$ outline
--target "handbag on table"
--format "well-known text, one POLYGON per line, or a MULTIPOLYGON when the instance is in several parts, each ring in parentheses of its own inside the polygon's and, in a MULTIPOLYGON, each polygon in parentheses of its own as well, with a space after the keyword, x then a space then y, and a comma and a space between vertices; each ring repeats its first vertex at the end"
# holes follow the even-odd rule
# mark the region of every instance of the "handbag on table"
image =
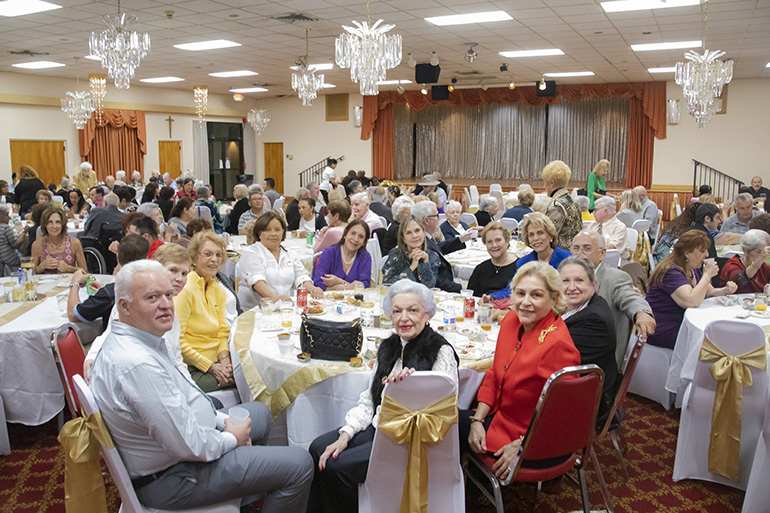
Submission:
POLYGON ((305 313, 301 317, 300 342, 302 351, 311 355, 315 359, 346 361, 359 355, 362 348, 363 332, 359 318, 352 322, 336 322, 310 318, 305 313))

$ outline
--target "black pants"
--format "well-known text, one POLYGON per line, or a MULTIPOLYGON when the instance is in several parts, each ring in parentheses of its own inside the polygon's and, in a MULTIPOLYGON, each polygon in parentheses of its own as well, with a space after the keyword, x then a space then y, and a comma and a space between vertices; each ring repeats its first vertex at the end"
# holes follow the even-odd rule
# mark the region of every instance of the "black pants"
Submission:
POLYGON ((320 190, 321 193, 323 197, 325 203, 328 205, 329 200, 328 197, 328 191, 322 190, 320 190))
POLYGON ((309 505, 309 511, 321 513, 356 513, 358 509, 358 486, 365 481, 367 473, 375 429, 371 424, 367 429, 358 433, 350 440, 346 449, 339 453, 337 458, 328 458, 324 471, 317 470, 320 458, 327 446, 335 442, 339 436, 338 430, 331 431, 320 436, 312 442, 309 451, 313 459, 315 472, 309 505))

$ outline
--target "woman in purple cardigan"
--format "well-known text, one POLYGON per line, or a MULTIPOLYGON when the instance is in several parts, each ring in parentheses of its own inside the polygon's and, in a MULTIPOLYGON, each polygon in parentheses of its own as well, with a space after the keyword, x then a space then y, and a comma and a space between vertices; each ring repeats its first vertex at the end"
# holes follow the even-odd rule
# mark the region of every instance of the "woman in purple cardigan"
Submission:
POLYGON ((338 290, 353 289, 355 283, 362 283, 365 288, 369 287, 371 278, 371 256, 365 248, 370 235, 369 225, 362 220, 354 220, 347 225, 339 243, 324 250, 314 266, 313 279, 314 284, 324 290, 338 290))

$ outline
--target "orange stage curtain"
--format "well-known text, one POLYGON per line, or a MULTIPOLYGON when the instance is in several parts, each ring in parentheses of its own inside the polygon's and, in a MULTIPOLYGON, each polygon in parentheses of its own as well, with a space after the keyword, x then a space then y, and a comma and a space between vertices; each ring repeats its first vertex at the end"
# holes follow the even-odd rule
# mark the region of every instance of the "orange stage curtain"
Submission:
MULTIPOLYGON (((650 186, 652 169, 653 138, 666 139, 666 97, 665 82, 645 82, 641 83, 625 83, 566 85, 558 85, 556 95, 550 98, 538 97, 535 87, 523 87, 512 90, 506 88, 480 89, 463 89, 453 91, 445 102, 454 107, 496 104, 513 104, 521 102, 531 105, 556 104, 563 98, 572 101, 588 98, 628 98, 631 102, 631 127, 628 145, 627 184, 650 186)), ((391 109, 389 118, 390 130, 377 130, 380 118, 388 117, 384 113, 388 105, 408 103, 413 110, 420 111, 430 105, 438 105, 440 101, 435 101, 418 91, 407 91, 401 95, 396 92, 382 92, 376 97, 364 97, 361 139, 366 141, 374 133, 373 147, 382 150, 393 147, 393 118, 391 109)), ((385 176, 388 172, 393 173, 392 155, 389 162, 375 155, 372 173, 376 176, 385 176)))
POLYGON ((96 118, 93 114, 84 129, 79 131, 80 153, 83 158, 92 164, 100 180, 104 180, 107 175, 114 175, 117 170, 125 170, 129 179, 134 169, 143 173, 143 157, 146 153, 146 124, 144 111, 111 109, 105 109, 102 123, 97 125, 96 118))
POLYGON ((383 110, 379 112, 378 121, 374 128, 373 151, 373 169, 377 169, 377 173, 373 175, 383 179, 394 180, 394 139, 393 135, 394 125, 394 108, 393 104, 388 104, 383 110))

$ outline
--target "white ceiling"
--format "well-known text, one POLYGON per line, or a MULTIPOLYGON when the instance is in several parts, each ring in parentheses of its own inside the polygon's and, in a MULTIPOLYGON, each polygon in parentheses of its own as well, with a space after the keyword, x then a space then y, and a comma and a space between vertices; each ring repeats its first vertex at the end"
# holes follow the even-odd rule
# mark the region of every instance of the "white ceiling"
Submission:
MULTIPOLYGON (((454 75, 460 84, 479 84, 482 78, 491 83, 528 82, 538 80, 543 72, 594 71, 595 77, 559 79, 559 83, 587 83, 671 80, 674 74, 650 75, 646 68, 669 66, 682 59, 683 51, 632 52, 630 44, 702 39, 701 6, 607 14, 595 0, 389 0, 370 2, 371 17, 397 25, 393 32, 403 35, 403 64, 388 72, 388 79, 414 79, 414 70, 407 65, 407 52, 411 52, 418 62, 427 62, 433 50, 440 57, 441 83, 447 84, 454 75), (439 28, 424 21, 424 17, 502 9, 514 18, 510 21, 439 28), (499 55, 499 51, 560 48, 566 55, 541 58, 507 59, 499 55), (478 60, 468 64, 463 58, 468 42, 477 42, 478 60), (499 66, 506 61, 510 71, 501 74, 499 66)), ((292 93, 290 65, 305 52, 304 28, 311 28, 309 62, 332 62, 334 39, 341 31, 341 24, 366 20, 367 0, 123 0, 122 9, 140 18, 135 29, 151 33, 152 49, 141 64, 131 84, 139 84, 138 79, 172 75, 184 78, 185 82, 151 86, 190 91, 195 84, 206 84, 213 93, 227 93, 230 88, 266 84, 269 92, 248 94, 259 98, 292 93), (197 52, 175 49, 174 44, 221 38, 241 43, 241 47, 197 52), (236 78, 213 78, 207 73, 242 69, 257 71, 259 76, 236 78), (270 18, 300 12, 320 20, 291 24, 270 18), (173 17, 167 20, 166 11, 174 11, 173 17)), ((117 12, 117 1, 49 0, 64 7, 56 10, 12 18, 0 17, 0 71, 75 78, 74 56, 87 56, 89 32, 103 30, 102 14, 117 12), (23 71, 10 65, 33 60, 53 60, 68 66, 38 71, 23 71), (42 56, 13 55, 9 52, 25 50, 48 53, 42 56)), ((724 50, 735 62, 735 78, 770 78, 770 69, 765 67, 770 60, 770 0, 712 0, 708 3, 707 48, 724 50)), ((356 92, 359 87, 350 81, 348 69, 324 72, 326 81, 338 87, 328 92, 356 92)), ((80 77, 100 71, 100 63, 80 58, 80 77)))

